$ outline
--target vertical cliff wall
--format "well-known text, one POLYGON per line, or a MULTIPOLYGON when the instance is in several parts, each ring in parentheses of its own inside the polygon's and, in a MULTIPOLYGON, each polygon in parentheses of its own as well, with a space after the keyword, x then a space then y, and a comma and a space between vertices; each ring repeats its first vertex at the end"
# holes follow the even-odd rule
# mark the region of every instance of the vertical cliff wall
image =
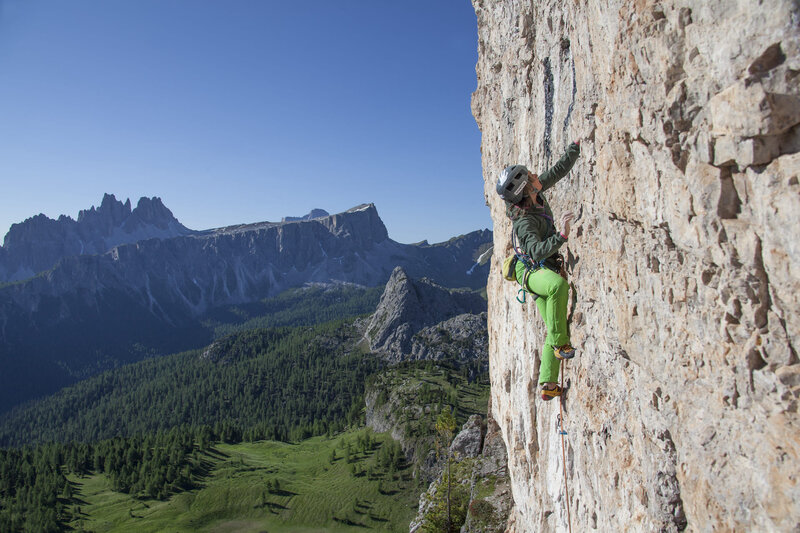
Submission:
POLYGON ((573 531, 612 531, 622 526, 635 531, 792 530, 800 524, 800 433, 798 427, 800 300, 800 75, 799 7, 794 0, 711 0, 703 1, 473 0, 479 27, 478 85, 472 108, 481 130, 485 192, 495 225, 495 252, 489 283, 489 329, 493 411, 507 444, 515 507, 512 531, 564 531, 568 523, 557 421, 559 402, 543 403, 537 396, 539 349, 545 332, 534 305, 515 302, 516 286, 500 278, 499 265, 509 244, 510 226, 493 186, 503 166, 518 162, 540 172, 555 162, 571 139, 582 139, 582 155, 570 176, 546 193, 557 217, 566 209, 581 213, 567 246, 573 292, 570 308, 572 336, 580 355, 565 368, 572 385, 566 405, 567 469, 573 531))

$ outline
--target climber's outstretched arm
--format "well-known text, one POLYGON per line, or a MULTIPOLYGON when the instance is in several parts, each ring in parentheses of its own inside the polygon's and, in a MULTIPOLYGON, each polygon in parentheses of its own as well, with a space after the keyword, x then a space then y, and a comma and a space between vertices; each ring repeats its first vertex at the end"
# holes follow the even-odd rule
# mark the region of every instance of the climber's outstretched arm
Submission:
POLYGON ((551 187, 561 179, 568 174, 579 156, 580 150, 579 142, 573 142, 568 147, 566 152, 555 165, 539 176, 539 179, 542 185, 542 191, 551 187))

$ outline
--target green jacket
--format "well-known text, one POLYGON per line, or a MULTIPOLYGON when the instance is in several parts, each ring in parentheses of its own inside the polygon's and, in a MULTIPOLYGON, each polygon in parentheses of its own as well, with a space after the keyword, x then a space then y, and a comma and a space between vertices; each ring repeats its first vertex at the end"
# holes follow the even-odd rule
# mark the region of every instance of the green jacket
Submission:
MULTIPOLYGON (((544 207, 532 206, 525 210, 507 202, 506 213, 513 221, 512 228, 517 237, 517 245, 534 261, 542 261, 555 255, 560 247, 566 240, 555 228, 552 211, 544 196, 540 192, 538 198, 544 207)), ((580 150, 579 144, 571 143, 566 152, 554 166, 539 176, 544 192, 568 174, 578 157, 580 150)))

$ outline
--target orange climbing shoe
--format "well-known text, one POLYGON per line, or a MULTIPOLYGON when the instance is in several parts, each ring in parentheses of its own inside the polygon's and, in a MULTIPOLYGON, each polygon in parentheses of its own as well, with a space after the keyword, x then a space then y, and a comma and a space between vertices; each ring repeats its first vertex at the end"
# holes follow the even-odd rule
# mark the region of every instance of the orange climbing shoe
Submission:
POLYGON ((549 401, 556 397, 561 396, 564 390, 558 385, 554 385, 554 388, 551 389, 542 387, 541 392, 541 398, 545 401, 549 401))
POLYGON ((575 356, 576 350, 569 343, 560 347, 554 347, 554 354, 557 359, 562 360, 570 359, 575 356))

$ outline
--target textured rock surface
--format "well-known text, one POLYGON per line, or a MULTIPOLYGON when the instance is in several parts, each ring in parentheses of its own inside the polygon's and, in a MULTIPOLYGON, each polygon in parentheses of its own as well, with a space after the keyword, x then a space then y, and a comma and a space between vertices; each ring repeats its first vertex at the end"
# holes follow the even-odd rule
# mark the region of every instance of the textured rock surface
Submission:
POLYGON ((470 417, 453 440, 450 446, 451 451, 455 457, 475 457, 479 455, 481 451, 483 441, 484 433, 482 426, 482 419, 480 415, 471 415, 470 417))
MULTIPOLYGON (((493 186, 504 165, 520 162, 540 171, 553 163, 571 139, 582 139, 582 155, 571 175, 546 194, 558 217, 567 208, 581 213, 569 240, 568 260, 574 292, 570 308, 572 337, 581 352, 565 371, 573 386, 567 403, 567 473, 574 530, 616 531, 621 525, 637 531, 792 530, 800 525, 800 437, 797 414, 800 368, 797 351, 800 328, 800 159, 798 138, 800 71, 798 3, 788 0, 632 1, 474 1, 479 31, 478 87, 473 97, 473 112, 481 129, 485 192, 495 225, 495 250, 507 250, 511 230, 493 186)), ((567 526, 560 444, 555 429, 559 403, 544 404, 535 398, 543 326, 534 306, 514 302, 515 287, 498 276, 503 253, 496 253, 489 281, 489 326, 493 411, 507 444, 515 508, 512 531, 564 531, 567 526)))

